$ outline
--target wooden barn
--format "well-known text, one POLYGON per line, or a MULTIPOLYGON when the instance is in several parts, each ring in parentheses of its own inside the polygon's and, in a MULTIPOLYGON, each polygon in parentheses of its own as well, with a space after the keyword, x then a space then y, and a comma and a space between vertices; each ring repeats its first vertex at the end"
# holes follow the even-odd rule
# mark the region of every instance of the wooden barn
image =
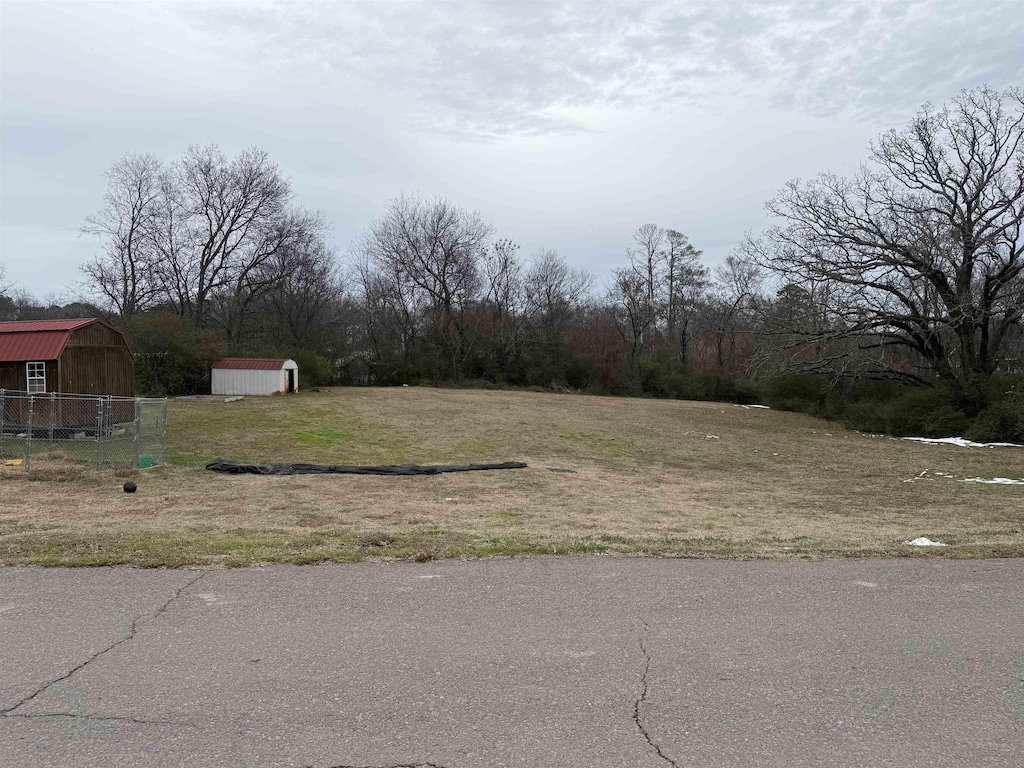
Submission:
POLYGON ((128 397, 134 396, 134 361, 132 353, 124 334, 101 319, 82 319, 0 322, 0 389, 24 391, 36 393, 55 392, 110 395, 128 397))

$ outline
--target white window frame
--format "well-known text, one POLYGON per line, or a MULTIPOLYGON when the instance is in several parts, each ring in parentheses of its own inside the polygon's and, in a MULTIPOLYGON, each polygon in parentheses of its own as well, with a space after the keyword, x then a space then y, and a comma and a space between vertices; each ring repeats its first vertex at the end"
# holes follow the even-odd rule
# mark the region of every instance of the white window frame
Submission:
POLYGON ((42 393, 46 392, 46 362, 34 361, 32 362, 26 362, 26 369, 27 391, 30 393, 42 393))

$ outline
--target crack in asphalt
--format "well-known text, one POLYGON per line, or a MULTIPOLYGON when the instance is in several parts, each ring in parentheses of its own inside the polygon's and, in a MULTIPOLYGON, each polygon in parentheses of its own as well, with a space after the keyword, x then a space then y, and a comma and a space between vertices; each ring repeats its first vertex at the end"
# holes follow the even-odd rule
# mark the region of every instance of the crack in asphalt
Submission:
POLYGON ((199 726, 192 723, 181 721, 153 720, 146 720, 124 716, 106 716, 58 712, 50 712, 48 713, 30 713, 26 714, 8 713, 3 716, 10 718, 31 719, 66 718, 77 719, 92 721, 112 721, 123 722, 140 725, 170 725, 197 729, 199 726))
MULTIPOLYGON (((175 591, 173 595, 154 612, 140 615, 133 619, 128 634, 105 648, 92 655, 63 674, 53 679, 12 705, 0 710, 0 716, 9 717, 32 717, 32 715, 15 715, 15 711, 36 698, 54 685, 67 680, 94 661, 109 652, 133 639, 144 624, 157 618, 165 612, 186 590, 208 574, 204 572, 189 581, 175 591)), ((71 715, 64 713, 53 713, 59 716, 78 717, 98 719, 113 719, 132 720, 132 718, 103 718, 99 716, 71 715)))
POLYGON ((641 691, 634 704, 632 718, 637 728, 648 744, 661 759, 675 768, 680 768, 677 762, 665 754, 660 745, 654 741, 641 718, 641 707, 647 700, 649 689, 648 675, 651 663, 651 657, 646 645, 645 639, 650 629, 649 625, 645 620, 639 619, 644 628, 639 637, 639 646, 644 659, 644 663, 641 678, 641 691))

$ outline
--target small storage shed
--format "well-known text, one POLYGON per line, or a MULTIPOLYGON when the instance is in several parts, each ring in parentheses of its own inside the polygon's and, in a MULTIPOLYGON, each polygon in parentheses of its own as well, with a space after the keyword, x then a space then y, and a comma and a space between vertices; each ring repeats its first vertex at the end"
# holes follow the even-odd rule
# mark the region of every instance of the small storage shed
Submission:
POLYGON ((298 391, 298 367, 294 360, 288 359, 260 358, 224 358, 213 363, 211 375, 211 395, 271 395, 279 393, 284 394, 298 391))
POLYGON ((98 318, 0 322, 0 389, 26 391, 33 393, 57 392, 83 394, 97 394, 127 397, 134 396, 134 359, 124 333, 98 318))

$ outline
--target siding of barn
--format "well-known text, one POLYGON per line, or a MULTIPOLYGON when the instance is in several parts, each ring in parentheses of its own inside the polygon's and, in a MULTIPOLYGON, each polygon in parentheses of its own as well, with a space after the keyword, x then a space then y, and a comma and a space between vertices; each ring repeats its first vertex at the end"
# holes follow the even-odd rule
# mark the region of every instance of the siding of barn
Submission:
POLYGON ((60 391, 71 393, 92 394, 105 394, 117 396, 134 396, 134 361, 131 353, 118 333, 100 324, 96 323, 73 332, 60 359, 60 391))
MULTIPOLYGON (((27 381, 26 362, 0 362, 0 389, 22 391, 27 390, 27 381)), ((46 361, 46 385, 47 391, 58 391, 58 361, 46 361)))

